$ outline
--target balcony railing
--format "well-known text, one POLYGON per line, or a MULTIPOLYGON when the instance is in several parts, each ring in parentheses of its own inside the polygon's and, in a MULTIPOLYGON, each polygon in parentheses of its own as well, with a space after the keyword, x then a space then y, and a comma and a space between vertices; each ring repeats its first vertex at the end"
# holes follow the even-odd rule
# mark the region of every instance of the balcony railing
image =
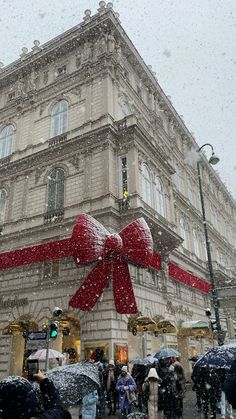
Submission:
POLYGON ((61 222, 64 218, 64 209, 60 209, 56 210, 50 211, 44 214, 44 223, 47 224, 51 224, 61 222))
POLYGON ((121 213, 125 212, 130 209, 130 202, 129 198, 125 199, 119 199, 117 200, 119 208, 119 212, 121 213))
POLYGON ((49 139, 49 147, 54 147, 59 145, 63 143, 67 140, 67 133, 64 133, 49 139))

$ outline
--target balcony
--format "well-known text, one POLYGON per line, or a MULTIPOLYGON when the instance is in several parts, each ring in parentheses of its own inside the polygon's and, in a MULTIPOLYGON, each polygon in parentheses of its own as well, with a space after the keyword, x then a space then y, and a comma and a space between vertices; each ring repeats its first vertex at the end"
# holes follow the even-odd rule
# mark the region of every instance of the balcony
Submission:
POLYGON ((61 134, 55 137, 49 139, 49 148, 55 147, 60 145, 64 143, 65 141, 66 143, 68 133, 64 133, 62 134, 61 134))
POLYGON ((52 224, 61 222, 64 218, 64 209, 57 209, 59 210, 55 210, 45 213, 44 216, 44 223, 47 224, 52 224))
POLYGON ((117 200, 119 208, 119 213, 123 213, 129 210, 130 208, 130 199, 128 198, 125 199, 123 198, 117 200))

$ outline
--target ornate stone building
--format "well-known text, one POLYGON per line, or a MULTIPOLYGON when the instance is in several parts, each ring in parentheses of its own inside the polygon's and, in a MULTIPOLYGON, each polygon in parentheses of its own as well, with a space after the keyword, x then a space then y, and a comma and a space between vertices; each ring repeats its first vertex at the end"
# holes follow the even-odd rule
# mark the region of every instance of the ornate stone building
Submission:
MULTIPOLYGON (((121 26, 118 15, 112 8, 112 4, 101 1, 97 12, 93 17, 87 9, 82 23, 43 45, 36 41, 30 52, 23 48, 19 59, 0 70, 0 248, 2 252, 69 237, 77 217, 80 213, 89 213, 99 221, 111 232, 117 231, 133 220, 144 216, 152 232, 155 250, 162 256, 162 269, 158 271, 130 266, 135 295, 140 313, 156 320, 167 319, 180 329, 184 322, 205 320, 205 309, 210 303, 209 296, 193 285, 188 286, 168 275, 167 262, 171 261, 193 275, 208 280, 204 235, 200 205, 196 164, 198 145, 158 83, 150 66, 146 65, 121 26), (128 200, 122 196, 127 190, 128 200)), ((30 346, 21 333, 44 325, 51 317, 54 306, 61 306, 64 311, 61 322, 70 327, 70 336, 61 333, 53 345, 62 351, 72 349, 77 357, 83 359, 96 347, 103 347, 107 356, 126 360, 128 346, 130 360, 147 352, 154 352, 163 345, 179 348, 186 366, 189 355, 203 352, 211 343, 200 334, 185 337, 175 333, 154 335, 144 332, 134 336, 128 329, 129 316, 115 313, 111 283, 93 310, 87 313, 70 309, 67 303, 91 267, 78 268, 71 257, 0 271, 1 288, 0 295, 0 374, 21 373, 25 349, 30 346)), ((217 174, 202 155, 202 171, 208 223, 216 278, 225 284, 233 278, 229 267, 235 265, 236 211, 235 203, 217 174)))

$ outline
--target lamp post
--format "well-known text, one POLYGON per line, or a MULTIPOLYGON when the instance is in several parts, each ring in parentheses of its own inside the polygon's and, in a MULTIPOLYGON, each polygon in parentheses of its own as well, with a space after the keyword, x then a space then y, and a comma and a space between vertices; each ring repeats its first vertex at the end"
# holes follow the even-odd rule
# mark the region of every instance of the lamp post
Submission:
MULTIPOLYGON (((218 295, 214 276, 213 269, 212 261, 210 244, 207 225, 206 219, 205 208, 204 198, 202 184, 201 172, 200 167, 201 163, 199 160, 197 163, 197 170, 198 174, 199 186, 201 204, 203 224, 205 236, 205 240, 207 256, 207 260, 210 279, 211 283, 211 287, 212 301, 214 310, 215 318, 215 322, 217 333, 218 344, 219 346, 223 345, 224 341, 224 334, 221 327, 219 312, 219 308, 218 295)), ((211 147, 212 153, 211 157, 208 160, 210 164, 214 165, 218 163, 220 159, 214 154, 213 146, 207 142, 199 148, 198 153, 203 149, 203 147, 207 146, 211 147)))

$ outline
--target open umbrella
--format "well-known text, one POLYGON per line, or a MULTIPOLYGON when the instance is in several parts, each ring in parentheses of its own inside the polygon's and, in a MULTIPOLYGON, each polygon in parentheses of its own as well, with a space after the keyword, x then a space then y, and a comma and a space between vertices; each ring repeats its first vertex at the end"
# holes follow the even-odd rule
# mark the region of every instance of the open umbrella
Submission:
POLYGON ((143 361, 146 363, 152 364, 156 362, 157 362, 157 358, 153 357, 155 356, 150 355, 146 357, 145 357, 143 361))
POLYGON ((182 355, 176 350, 172 348, 164 348, 160 350, 154 355, 154 358, 159 359, 163 358, 178 357, 182 355))
POLYGON ((130 364, 135 365, 144 365, 150 362, 146 361, 145 363, 145 360, 137 358, 138 359, 136 359, 129 361, 130 364))
MULTIPOLYGON (((36 359, 40 361, 45 360, 46 360, 46 356, 47 350, 45 349, 40 349, 30 355, 27 359, 36 359)), ((54 359, 58 358, 60 359, 64 359, 64 355, 62 353, 52 349, 49 349, 48 352, 48 358, 50 359, 54 359)))
POLYGON ((213 348, 212 348, 205 353, 196 363, 194 367, 205 367, 220 368, 224 368, 228 369, 230 368, 232 363, 236 358, 236 345, 232 345, 228 344, 230 345, 225 345, 213 348))
POLYGON ((45 373, 45 376, 52 380, 55 386, 58 390, 63 404, 66 408, 75 404, 80 400, 87 394, 94 390, 98 389, 100 384, 97 366, 87 362, 85 363, 79 363, 58 367, 55 368, 45 373))

